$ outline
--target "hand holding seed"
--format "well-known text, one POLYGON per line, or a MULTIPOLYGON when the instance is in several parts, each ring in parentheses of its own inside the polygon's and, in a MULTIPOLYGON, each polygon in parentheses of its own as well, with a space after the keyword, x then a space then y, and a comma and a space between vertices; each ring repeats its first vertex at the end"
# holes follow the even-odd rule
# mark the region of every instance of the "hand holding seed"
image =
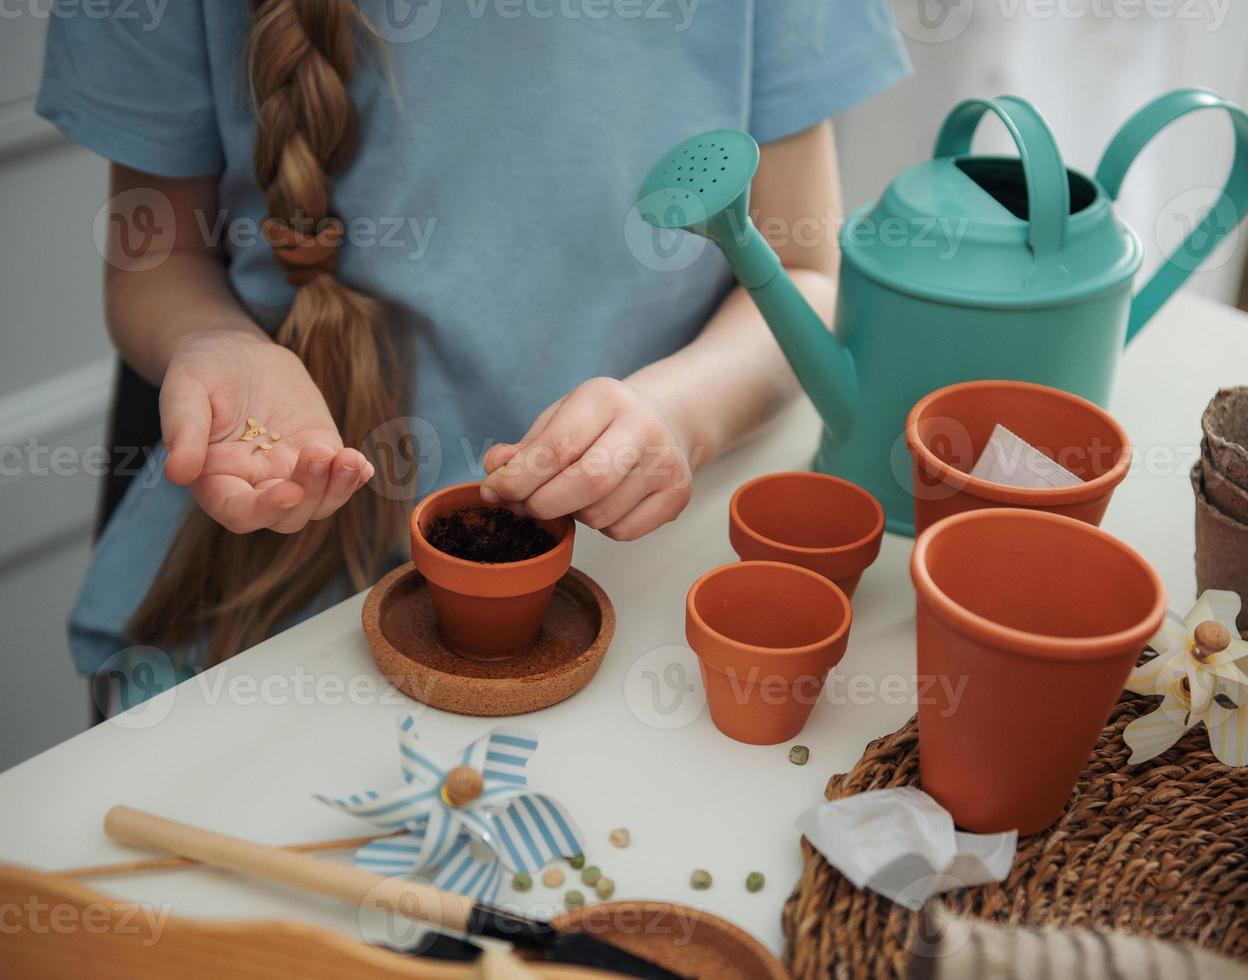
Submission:
POLYGON ((172 482, 185 486, 210 517, 239 534, 265 528, 293 534, 311 521, 329 517, 372 477, 373 467, 359 451, 344 446, 321 393, 296 355, 279 345, 248 333, 220 331, 193 336, 177 347, 161 387, 160 405, 163 439, 169 451, 164 470, 172 482))

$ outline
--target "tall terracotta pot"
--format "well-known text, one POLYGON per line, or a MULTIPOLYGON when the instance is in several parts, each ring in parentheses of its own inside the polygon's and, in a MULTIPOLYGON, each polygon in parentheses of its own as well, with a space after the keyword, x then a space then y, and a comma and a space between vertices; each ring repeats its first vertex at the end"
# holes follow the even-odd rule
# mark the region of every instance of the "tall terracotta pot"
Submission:
POLYGON ((574 540, 574 523, 570 517, 538 522, 556 538, 553 549, 525 561, 492 564, 465 560, 438 550, 423 535, 433 519, 464 507, 483 506, 478 483, 463 483, 432 493, 419 502, 410 519, 410 530, 414 566, 426 579, 441 638, 450 649, 469 659, 492 661, 506 659, 528 652, 535 644, 556 584, 571 566, 574 540))
POLYGON ((1017 831, 1029 835, 1050 826, 1059 816, 1144 644, 1159 627, 1167 610, 1164 588, 1156 572, 1128 546, 1089 524, 1058 515, 1018 509, 968 511, 935 524, 917 540, 910 565, 917 594, 918 690, 921 781, 923 788, 949 810, 958 826, 977 832, 1017 831))
POLYGON ((723 733, 739 741, 755 744, 772 744, 788 740, 800 733, 821 693, 827 673, 845 654, 852 617, 850 602, 842 590, 821 575, 799 566, 775 562, 748 561, 716 568, 699 578, 688 592, 686 606, 686 636, 699 661, 712 720, 723 733))
POLYGON ((1092 402, 1056 388, 1010 380, 984 380, 952 385, 930 393, 913 406, 907 420, 904 439, 911 455, 916 535, 945 516, 990 507, 1018 507, 1042 510, 1099 525, 1113 492, 1129 472, 1132 448, 1124 429, 1106 412, 1092 402), (1078 476, 1083 482, 1073 487, 1031 489, 1002 485, 969 475, 998 423, 1078 476))

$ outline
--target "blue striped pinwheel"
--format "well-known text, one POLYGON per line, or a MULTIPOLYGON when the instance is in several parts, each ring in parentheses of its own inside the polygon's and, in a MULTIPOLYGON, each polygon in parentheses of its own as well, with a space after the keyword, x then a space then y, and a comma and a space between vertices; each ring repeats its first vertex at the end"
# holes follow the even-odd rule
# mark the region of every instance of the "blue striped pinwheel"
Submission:
POLYGON ((470 744, 450 763, 417 738, 414 715, 407 715, 399 725, 399 753, 404 785, 389 792, 366 791, 345 798, 315 797, 326 804, 363 819, 384 831, 407 831, 366 844, 355 853, 356 866, 388 876, 420 876, 440 888, 486 902, 494 901, 505 869, 533 874, 558 857, 571 857, 584 852, 580 835, 567 812, 552 798, 529 790, 524 769, 539 745, 534 732, 501 725, 470 744))

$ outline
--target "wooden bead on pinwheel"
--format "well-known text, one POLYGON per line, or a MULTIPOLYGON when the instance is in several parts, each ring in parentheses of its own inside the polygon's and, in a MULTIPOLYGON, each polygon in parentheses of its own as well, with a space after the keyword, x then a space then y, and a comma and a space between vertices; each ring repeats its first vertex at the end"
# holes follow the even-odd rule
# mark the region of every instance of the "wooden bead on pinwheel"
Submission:
POLYGON ((484 789, 483 775, 477 770, 469 766, 458 766, 447 773, 442 786, 441 795, 446 804, 453 807, 465 806, 480 797, 484 789))

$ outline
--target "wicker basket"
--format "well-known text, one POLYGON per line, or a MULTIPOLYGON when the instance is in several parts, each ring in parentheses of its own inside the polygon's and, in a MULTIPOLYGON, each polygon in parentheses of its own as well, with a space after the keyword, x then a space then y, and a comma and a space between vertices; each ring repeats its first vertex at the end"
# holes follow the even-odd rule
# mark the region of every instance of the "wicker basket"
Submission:
MULTIPOLYGON (((952 912, 1001 923, 1106 929, 1171 941, 1187 941, 1241 961, 1248 961, 1248 768, 1230 769, 1212 758, 1203 726, 1187 732, 1176 746, 1147 764, 1129 768, 1122 731, 1131 720, 1155 707, 1156 700, 1125 695, 1109 721, 1060 821, 1047 831, 1021 840, 1010 877, 1001 884, 948 892, 938 899, 952 912)), ((856 889, 803 840, 804 872, 784 911, 783 924, 787 940, 786 965, 796 980, 833 977, 906 977, 917 954, 930 943, 921 914, 907 911, 871 891, 856 889)), ((832 777, 825 792, 829 800, 872 789, 919 784, 917 726, 913 719, 901 730, 871 743, 851 773, 832 777)))

